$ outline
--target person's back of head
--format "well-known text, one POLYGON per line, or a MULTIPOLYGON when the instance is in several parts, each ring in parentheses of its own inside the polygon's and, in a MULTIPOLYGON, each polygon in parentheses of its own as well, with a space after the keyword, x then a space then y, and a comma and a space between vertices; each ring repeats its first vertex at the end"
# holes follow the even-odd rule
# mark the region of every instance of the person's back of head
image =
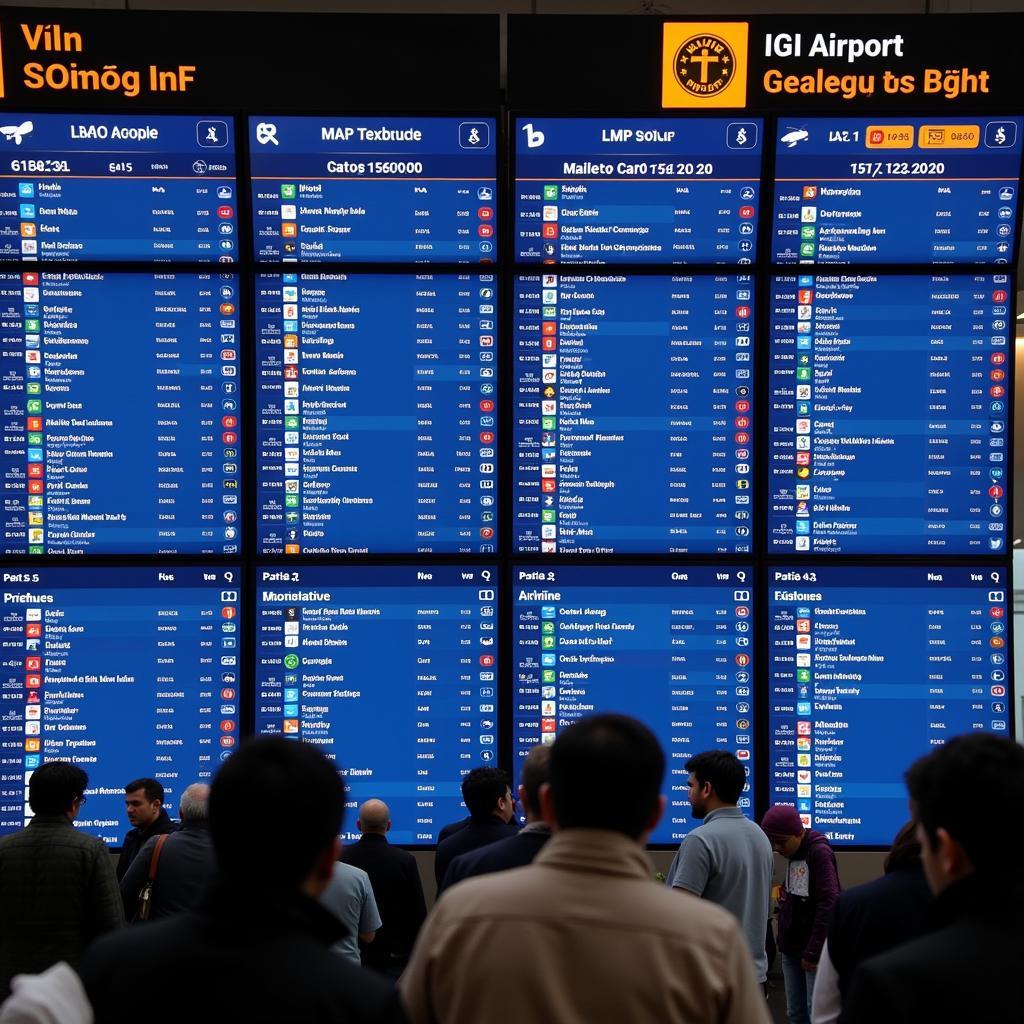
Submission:
POLYGON ((365 834, 385 835, 391 826, 390 811, 388 805, 379 799, 371 799, 364 802, 359 809, 359 816, 357 820, 357 827, 365 834))
POLYGON ((588 828, 610 830, 637 839, 652 829, 659 819, 663 805, 660 790, 665 768, 664 756, 655 735, 643 724, 627 716, 614 714, 602 714, 583 718, 560 734, 551 749, 549 769, 551 812, 559 829, 588 828))
POLYGON ((913 866, 919 868, 921 864, 921 845, 916 834, 916 823, 912 820, 905 823, 900 829, 894 839, 883 865, 885 873, 890 873, 894 871, 913 866))
POLYGON ((735 807, 746 783, 746 775, 743 765, 732 752, 723 750, 710 750, 693 756, 686 761, 685 768, 690 774, 696 776, 701 785, 708 784, 721 803, 735 807))
POLYGON ((1021 844, 1024 834, 1024 748, 1010 740, 982 733, 957 736, 914 763, 905 775, 922 849, 922 857, 930 886, 937 892, 959 878, 972 873, 987 884, 1017 889, 1022 883, 1021 844))
POLYGON ((88 776, 82 769, 66 761, 50 761, 34 770, 29 781, 29 804, 34 814, 57 815, 66 813, 75 801, 81 799, 88 784, 88 776))
MULTIPOLYGON (((280 891, 298 889, 328 852, 335 860, 343 816, 345 788, 339 769, 313 746, 279 737, 264 737, 246 741, 221 767, 214 779, 209 798, 210 830, 220 872, 234 880, 280 891), (253 809, 255 802, 267 810, 267 816, 258 831, 254 828, 253 809)), ((324 883, 331 877, 329 864, 324 883)))
POLYGON ((497 805, 509 792, 510 782, 508 774, 502 769, 486 767, 472 769, 464 778, 461 786, 462 796, 471 817, 476 820, 485 819, 494 812, 497 805))
POLYGON ((525 814, 532 821, 540 818, 541 810, 539 794, 541 787, 549 782, 550 776, 549 770, 551 749, 550 745, 538 744, 531 748, 523 762, 520 773, 520 781, 525 814))
POLYGON ((182 823, 195 823, 207 821, 209 816, 209 800, 210 786, 199 783, 189 785, 183 792, 179 804, 179 815, 182 823))

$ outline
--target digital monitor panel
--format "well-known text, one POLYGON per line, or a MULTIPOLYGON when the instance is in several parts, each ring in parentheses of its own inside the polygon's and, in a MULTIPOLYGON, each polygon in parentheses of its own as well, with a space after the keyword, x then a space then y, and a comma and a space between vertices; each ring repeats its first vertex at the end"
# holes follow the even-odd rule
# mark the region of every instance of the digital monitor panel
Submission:
POLYGON ((1011 319, 1009 275, 949 276, 796 276, 774 278, 770 346, 770 471, 769 550, 823 554, 1002 554, 1006 552, 1011 319))
POLYGON ((4 555, 152 554, 234 554, 240 550, 240 451, 238 281, 234 274, 27 272, 0 274, 0 365, 6 396, 0 415, 5 443, 0 458, 4 555))
POLYGON ((497 416, 496 347, 497 305, 495 275, 282 274, 257 276, 257 344, 259 415, 258 505, 260 550, 265 554, 384 553, 493 553, 496 545, 497 416))
POLYGON ((0 129, 0 259, 32 261, 104 260, 108 261, 233 262, 238 258, 237 196, 233 118, 222 115, 51 114, 3 112, 0 129))
POLYGON ((542 275, 517 278, 515 311, 514 540, 516 551, 554 553, 725 553, 750 551, 753 430, 753 281, 747 276, 683 277, 542 275))
POLYGON ((966 118, 938 116, 930 118, 869 118, 861 117, 780 119, 777 125, 773 257, 777 263, 1010 263, 1015 260, 1015 237, 1022 140, 1021 117, 966 118))
POLYGON ((460 789, 462 775, 480 765, 497 765, 497 570, 476 565, 413 565, 263 567, 258 573, 256 641, 256 732, 262 734, 281 734, 315 744, 345 771, 349 800, 345 838, 358 839, 355 809, 368 798, 381 798, 388 804, 394 825, 388 836, 393 843, 418 845, 434 843, 441 827, 466 816, 460 789))
POLYGON ((723 118, 608 118, 519 118, 516 122, 516 158, 515 205, 516 258, 527 262, 598 263, 753 263, 760 190, 763 123, 760 119, 734 120, 723 118))
POLYGON ((495 118, 267 117, 249 118, 255 258, 262 261, 307 261, 492 263, 498 254, 496 176, 497 170, 495 118))
POLYGON ((956 735, 982 730, 1010 736, 1010 679, 1008 573, 1004 567, 857 567, 831 565, 769 569, 770 743, 771 767, 769 803, 796 804, 805 824, 826 833, 834 845, 888 845, 910 816, 903 774, 914 760, 956 735))
POLYGON ((0 627, 5 655, 0 667, 0 688, 4 701, 0 747, 3 775, 0 785, 0 832, 17 831, 32 817, 27 799, 28 777, 44 762, 67 759, 88 773, 87 801, 74 825, 118 847, 129 827, 124 810, 124 786, 132 779, 151 776, 164 786, 166 807, 173 812, 184 789, 193 782, 208 782, 239 739, 239 569, 172 566, 163 568, 37 568, 2 571, 2 616, 0 627))
POLYGON ((716 748, 734 753, 746 766, 751 779, 739 803, 745 814, 753 816, 754 711, 752 651, 753 611, 750 568, 675 565, 643 566, 575 565, 518 566, 513 570, 514 714, 513 748, 516 771, 533 745, 553 742, 560 731, 588 713, 621 712, 642 720, 657 736, 665 755, 667 768, 663 788, 669 807, 650 840, 656 843, 676 843, 694 827, 687 792, 686 761, 695 754, 716 748))

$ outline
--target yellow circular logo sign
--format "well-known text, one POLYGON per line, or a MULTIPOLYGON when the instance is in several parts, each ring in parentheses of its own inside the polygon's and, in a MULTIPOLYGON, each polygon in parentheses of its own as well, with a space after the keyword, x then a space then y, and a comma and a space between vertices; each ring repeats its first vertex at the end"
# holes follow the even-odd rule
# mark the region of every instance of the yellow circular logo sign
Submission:
POLYGON ((710 97, 722 92, 732 80, 735 72, 735 60, 732 48, 721 38, 708 32, 687 38, 676 51, 673 68, 676 80, 682 88, 692 95, 699 97, 710 97))

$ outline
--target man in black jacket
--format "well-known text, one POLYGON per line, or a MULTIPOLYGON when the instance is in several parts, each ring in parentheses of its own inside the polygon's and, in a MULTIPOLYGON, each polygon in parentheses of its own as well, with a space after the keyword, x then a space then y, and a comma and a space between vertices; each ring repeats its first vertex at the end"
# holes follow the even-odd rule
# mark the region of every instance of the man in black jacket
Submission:
POLYGON ((125 801, 128 819, 133 828, 126 833, 117 866, 117 880, 120 882, 143 846, 151 837, 174 832, 174 825, 163 806, 164 796, 163 786, 157 781, 149 778, 140 778, 129 783, 125 788, 125 801))
POLYGON ((426 915, 424 895, 417 864, 412 854, 390 844, 386 836, 392 825, 388 806, 382 800, 372 799, 361 804, 357 826, 363 835, 356 844, 344 848, 343 861, 367 872, 382 924, 377 930, 372 943, 360 945, 362 963, 396 979, 406 965, 417 935, 426 915))
MULTIPOLYGON (((154 921, 196 906, 215 873, 214 851, 208 825, 209 786, 197 782, 187 787, 182 794, 179 806, 180 828, 166 837, 161 848, 150 903, 149 920, 154 921)), ((161 837, 155 836, 147 841, 122 878, 120 884, 126 919, 131 921, 137 912, 140 892, 148 879, 152 855, 161 837)))
POLYGON ((383 979, 344 960, 329 949, 345 930, 339 920, 316 901, 330 880, 341 848, 339 837, 345 796, 344 784, 336 767, 312 746, 278 737, 264 737, 247 742, 223 765, 214 780, 209 801, 210 827, 219 874, 198 908, 143 927, 126 930, 96 942, 87 955, 82 975, 98 1024, 137 1024, 141 1017, 149 1024, 220 1024, 227 1019, 256 1024, 356 1024, 404 1020, 393 987, 383 979), (155 968, 170 978, 210 978, 199 999, 154 998, 140 1005, 138 988, 125 979, 149 977, 155 968), (259 823, 252 812, 255 800, 274 813, 259 823))
POLYGON ((482 767, 470 771, 464 778, 461 786, 463 799, 470 814, 469 823, 439 843, 435 856, 435 879, 439 887, 451 861, 457 856, 515 834, 519 830, 513 820, 515 802, 511 793, 509 775, 501 769, 482 767))
POLYGON ((36 975, 62 960, 77 969, 89 943, 99 935, 121 927, 123 919, 111 857, 103 842, 72 826, 86 800, 87 774, 77 766, 65 761, 51 761, 34 770, 29 781, 29 802, 34 815, 25 829, 0 839, 0 1001, 7 996, 11 977, 23 973, 36 975))
POLYGON ((530 750, 523 763, 518 794, 526 819, 526 825, 514 835, 455 857, 451 862, 442 880, 438 893, 463 879, 510 869, 531 863, 550 837, 552 829, 543 821, 539 798, 540 787, 548 782, 548 768, 551 746, 537 745, 530 750))
POLYGON ((922 1021, 1024 1021, 1024 870, 1020 864, 1024 836, 1024 749, 1011 741, 982 733, 957 737, 914 764, 906 775, 926 877, 935 897, 929 912, 931 930, 921 937, 864 962, 856 972, 841 1019, 844 1024, 859 1022, 906 1024, 922 1021))

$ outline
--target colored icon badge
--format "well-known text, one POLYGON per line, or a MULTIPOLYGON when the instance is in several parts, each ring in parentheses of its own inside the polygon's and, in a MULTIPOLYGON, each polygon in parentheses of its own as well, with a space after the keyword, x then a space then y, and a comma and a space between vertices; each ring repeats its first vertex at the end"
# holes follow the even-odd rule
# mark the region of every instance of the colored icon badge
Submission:
POLYGON ((298 656, 294 654, 288 654, 284 657, 283 662, 284 666, 289 669, 295 669, 300 665, 300 660, 298 656))

